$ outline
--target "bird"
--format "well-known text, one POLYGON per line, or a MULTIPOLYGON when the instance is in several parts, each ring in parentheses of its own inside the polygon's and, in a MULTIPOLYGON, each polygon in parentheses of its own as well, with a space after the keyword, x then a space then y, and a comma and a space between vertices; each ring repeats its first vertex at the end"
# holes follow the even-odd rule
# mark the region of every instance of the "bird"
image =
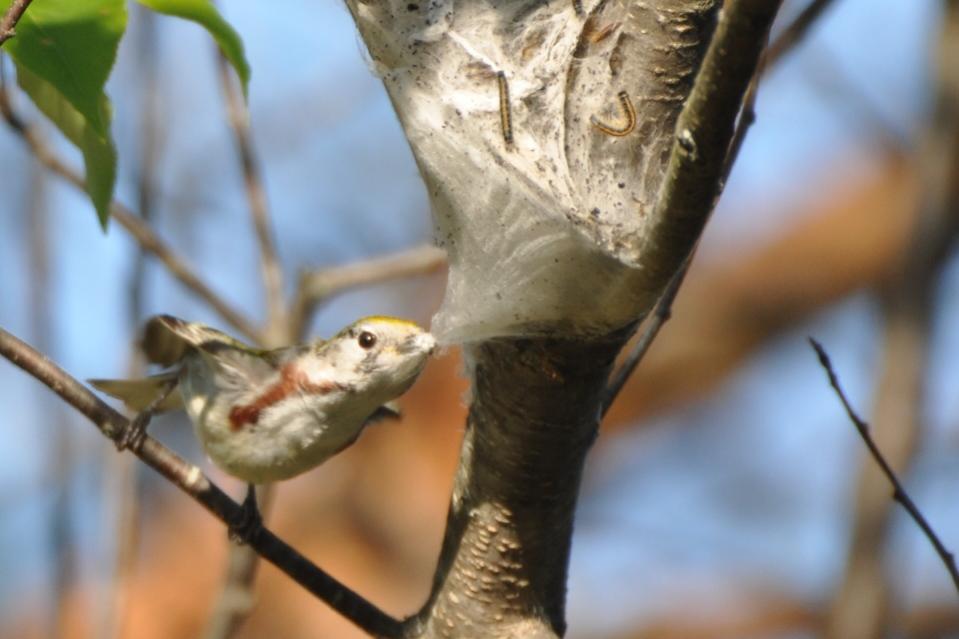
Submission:
POLYGON ((248 483, 244 517, 259 522, 253 485, 288 479, 314 468, 355 442, 367 424, 382 415, 396 412, 390 402, 410 389, 437 346, 433 336, 414 322, 387 316, 372 316, 357 320, 329 339, 272 349, 257 349, 201 323, 188 322, 169 315, 158 315, 147 321, 141 344, 148 361, 170 367, 166 372, 139 379, 89 379, 96 389, 123 401, 128 408, 139 413, 117 442, 120 448, 137 448, 142 442, 151 415, 183 407, 206 454, 220 469, 248 483))

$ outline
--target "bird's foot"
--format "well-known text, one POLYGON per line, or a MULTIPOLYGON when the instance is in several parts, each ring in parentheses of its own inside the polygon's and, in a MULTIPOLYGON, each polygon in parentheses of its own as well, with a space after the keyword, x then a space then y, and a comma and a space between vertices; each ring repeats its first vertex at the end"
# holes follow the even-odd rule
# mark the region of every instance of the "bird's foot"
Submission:
POLYGON ((138 452, 146 438, 147 432, 147 428, 153 416, 153 410, 145 409, 139 413, 131 420, 114 441, 116 447, 119 451, 130 450, 134 452, 138 452))
POLYGON ((237 515, 228 523, 228 531, 231 541, 242 544, 249 544, 262 531, 263 525, 262 517, 257 504, 254 484, 248 484, 247 494, 237 515))
POLYGON ((118 451, 129 450, 138 453, 147 436, 147 428, 153 416, 177 386, 177 381, 174 379, 166 384, 161 393, 157 396, 133 418, 114 441, 118 451))

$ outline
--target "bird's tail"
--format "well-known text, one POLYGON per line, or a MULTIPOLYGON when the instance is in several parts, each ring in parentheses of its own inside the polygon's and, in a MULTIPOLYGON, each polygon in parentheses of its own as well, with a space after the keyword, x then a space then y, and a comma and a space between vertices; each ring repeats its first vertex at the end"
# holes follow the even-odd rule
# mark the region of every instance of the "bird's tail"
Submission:
MULTIPOLYGON (((140 379, 124 380, 90 379, 89 383, 99 390, 113 397, 122 400, 127 408, 133 411, 141 411, 162 394, 169 386, 170 382, 175 382, 178 372, 173 371, 140 379)), ((162 412, 182 408, 182 398, 179 392, 173 390, 155 411, 162 412)))

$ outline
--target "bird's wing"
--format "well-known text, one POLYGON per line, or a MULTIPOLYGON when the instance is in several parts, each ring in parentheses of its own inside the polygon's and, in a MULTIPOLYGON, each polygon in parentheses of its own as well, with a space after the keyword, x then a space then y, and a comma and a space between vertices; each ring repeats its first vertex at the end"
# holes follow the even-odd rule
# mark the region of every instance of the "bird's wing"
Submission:
POLYGON ((196 350, 209 368, 217 372, 219 376, 218 384, 226 389, 230 388, 245 392, 258 388, 274 379, 288 349, 268 350, 257 350, 249 348, 244 345, 239 346, 218 341, 210 341, 199 344, 196 350))
MULTIPOLYGON (((140 379, 124 380, 92 379, 87 381, 99 390, 113 397, 122 400, 127 408, 133 411, 141 411, 168 389, 170 384, 175 383, 177 379, 178 370, 140 379)), ((171 392, 161 404, 156 408, 156 412, 162 412, 182 408, 182 398, 179 392, 171 392)))
POLYGON ((149 362, 166 366, 170 366, 180 361, 190 349, 199 349, 209 345, 223 345, 241 349, 250 347, 222 332, 200 323, 188 322, 169 315, 159 315, 149 319, 144 328, 141 346, 149 362))
POLYGON ((163 363, 173 357, 175 362, 191 351, 200 355, 205 364, 219 375, 218 384, 226 389, 233 389, 245 392, 257 387, 274 377, 280 365, 292 355, 296 347, 265 350, 252 347, 222 332, 200 323, 187 322, 168 315, 161 315, 152 319, 147 326, 147 337, 155 337, 156 348, 163 347, 167 351, 147 353, 153 362, 163 363))
POLYGON ((390 420, 400 420, 403 416, 399 405, 397 401, 393 400, 384 404, 376 409, 376 411, 365 420, 364 427, 381 421, 390 420))

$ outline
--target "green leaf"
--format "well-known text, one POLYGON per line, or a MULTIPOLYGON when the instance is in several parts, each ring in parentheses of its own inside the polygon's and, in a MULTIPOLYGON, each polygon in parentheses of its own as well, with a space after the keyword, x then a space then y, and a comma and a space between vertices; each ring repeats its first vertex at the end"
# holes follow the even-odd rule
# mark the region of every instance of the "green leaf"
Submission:
MULTIPOLYGON (((106 227, 116 174, 116 153, 110 134, 111 108, 103 89, 114 64, 120 40, 126 28, 127 17, 125 0, 35 0, 26 10, 16 28, 16 36, 3 45, 16 63, 19 84, 39 108, 83 153, 86 173, 86 189, 97 211, 101 224, 106 227)), ((0 0, 0 9, 6 11, 12 0, 0 0)))
MULTIPOLYGON (((124 0, 37 0, 29 6, 16 27, 16 36, 3 46, 18 64, 54 86, 87 121, 96 133, 105 140, 109 137, 109 110, 103 110, 104 97, 103 88, 114 63, 118 46, 126 26, 127 16, 124 0)), ((3 11, 10 6, 11 0, 0 0, 0 7, 3 11)))
MULTIPOLYGON (((82 153, 85 165, 85 188, 95 207, 102 227, 106 229, 115 181, 117 156, 112 140, 108 137, 102 137, 89 120, 52 84, 22 65, 17 64, 17 77, 19 86, 24 90, 36 105, 82 153)), ((110 118, 110 106, 106 96, 101 93, 98 112, 107 123, 110 118)))
POLYGON ((204 27, 212 36, 227 59, 235 69, 241 81, 244 96, 248 95, 248 87, 251 71, 245 55, 243 42, 239 35, 220 14, 214 4, 209 0, 136 0, 141 4, 157 12, 193 21, 204 27))

